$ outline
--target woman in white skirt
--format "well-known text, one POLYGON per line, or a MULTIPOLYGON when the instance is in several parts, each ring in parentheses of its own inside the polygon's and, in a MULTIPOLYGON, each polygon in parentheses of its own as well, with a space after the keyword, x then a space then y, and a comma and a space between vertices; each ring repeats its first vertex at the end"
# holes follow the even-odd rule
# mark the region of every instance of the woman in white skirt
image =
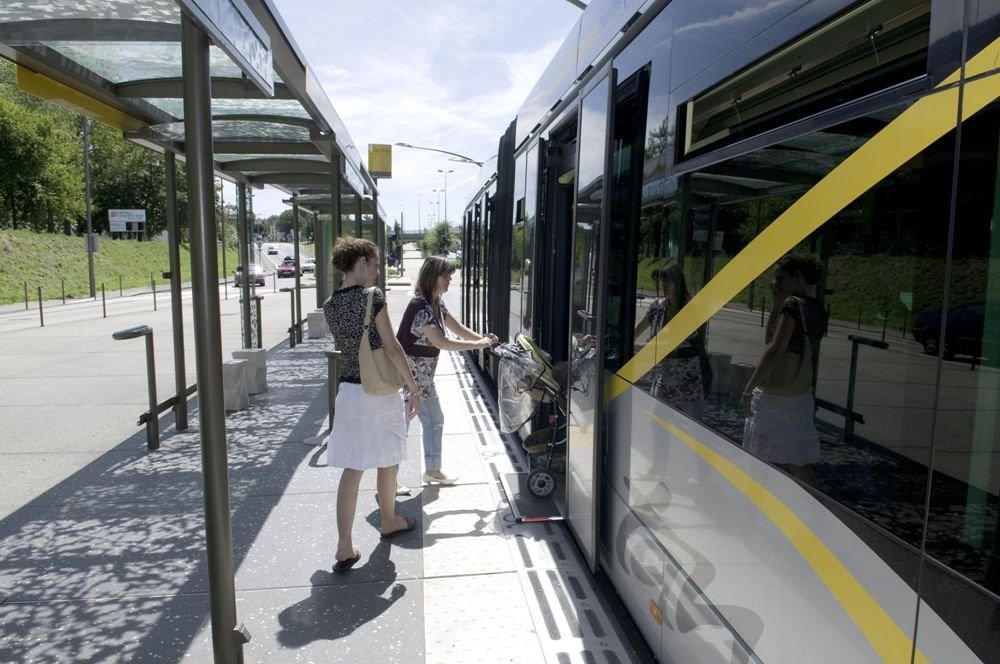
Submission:
POLYGON ((786 255, 776 263, 772 288, 774 306, 766 331, 767 347, 759 364, 744 389, 741 402, 747 415, 744 432, 743 444, 750 452, 781 467, 797 478, 808 483, 816 481, 812 465, 820 459, 820 442, 814 419, 815 403, 812 389, 819 345, 827 326, 827 316, 821 304, 812 294, 821 277, 821 266, 815 258, 802 255, 786 255))
MULTIPOLYGON (((384 396, 369 395, 362 389, 358 356, 366 309, 368 288, 373 288, 377 278, 379 259, 377 246, 369 240, 349 238, 340 238, 334 247, 332 261, 334 267, 345 275, 342 285, 324 304, 325 317, 342 356, 339 388, 336 400, 336 414, 328 443, 327 457, 329 466, 343 469, 338 489, 336 511, 338 538, 334 571, 345 572, 360 560, 360 553, 353 545, 352 532, 360 482, 365 469, 377 468, 377 484, 382 537, 387 538, 412 530, 416 524, 414 519, 395 515, 395 502, 397 466, 405 456, 407 417, 411 418, 419 411, 420 403, 411 397, 407 409, 400 393, 384 396)), ((371 349, 384 348, 386 355, 412 392, 416 390, 416 384, 401 348, 395 337, 382 292, 375 287, 372 304, 373 324, 368 331, 371 349)))

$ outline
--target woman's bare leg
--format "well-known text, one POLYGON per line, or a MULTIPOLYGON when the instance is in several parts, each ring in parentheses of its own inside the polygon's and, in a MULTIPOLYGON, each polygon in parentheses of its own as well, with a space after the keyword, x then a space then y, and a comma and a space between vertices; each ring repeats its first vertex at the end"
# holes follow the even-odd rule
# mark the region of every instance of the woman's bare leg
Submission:
POLYGON ((352 530, 356 510, 359 487, 364 470, 344 469, 339 482, 336 505, 336 517, 338 533, 338 542, 335 556, 338 561, 350 559, 356 556, 352 538, 352 530))
POLYGON ((381 520, 381 533, 386 534, 405 527, 407 523, 403 518, 395 514, 395 493, 397 485, 397 466, 390 466, 377 468, 377 489, 381 520))

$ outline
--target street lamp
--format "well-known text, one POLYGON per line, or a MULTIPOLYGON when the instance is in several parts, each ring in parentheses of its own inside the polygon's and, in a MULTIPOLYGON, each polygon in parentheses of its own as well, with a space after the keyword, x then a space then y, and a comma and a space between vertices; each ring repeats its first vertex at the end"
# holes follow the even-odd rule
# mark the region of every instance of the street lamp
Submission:
POLYGON ((483 162, 478 161, 469 157, 452 152, 440 149, 417 146, 402 142, 396 142, 394 145, 396 146, 413 149, 432 151, 445 154, 450 155, 456 158, 456 161, 473 164, 478 166, 482 166, 483 162))
POLYGON ((440 209, 441 197, 442 189, 432 189, 432 192, 438 194, 436 204, 436 221, 439 222, 441 221, 440 209))
POLYGON ((455 171, 453 169, 445 170, 441 169, 437 169, 439 173, 444 173, 444 187, 443 191, 444 195, 444 205, 445 221, 448 222, 447 207, 447 177, 448 173, 452 173, 455 171))

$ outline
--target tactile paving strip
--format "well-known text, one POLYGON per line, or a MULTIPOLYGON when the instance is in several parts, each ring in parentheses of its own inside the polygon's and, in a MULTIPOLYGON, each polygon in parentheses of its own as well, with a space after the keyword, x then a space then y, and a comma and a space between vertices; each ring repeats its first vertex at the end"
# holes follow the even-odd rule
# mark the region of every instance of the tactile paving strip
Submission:
MULTIPOLYGON (((565 527, 559 524, 516 524, 499 483, 499 473, 522 472, 527 465, 518 442, 501 434, 498 429, 496 409, 489 392, 475 371, 465 371, 464 359, 457 354, 446 354, 447 360, 453 366, 474 430, 472 434, 482 463, 492 480, 488 484, 497 518, 490 529, 506 540, 514 575, 499 572, 485 582, 482 576, 427 580, 427 585, 439 582, 453 583, 467 594, 482 594, 480 601, 469 606, 470 611, 490 611, 496 624, 496 639, 486 640, 486 633, 480 633, 478 650, 453 650, 462 654, 461 661, 545 662, 554 664, 595 663, 619 664, 636 661, 618 635, 615 623, 598 596, 591 577, 565 527), (510 594, 512 577, 517 579, 532 629, 523 629, 524 616, 508 617, 496 602, 508 601, 519 605, 518 598, 510 594), (483 659, 466 659, 471 652, 484 652, 483 659), (530 656, 532 641, 537 641, 537 654, 530 656), (491 643, 489 648, 483 649, 483 642, 491 643), (508 618, 515 621, 509 625, 504 624, 508 618), (479 588, 484 583, 492 589, 479 588)), ((433 660, 431 644, 442 638, 452 638, 458 645, 461 635, 443 637, 437 633, 440 623, 435 617, 437 610, 427 606, 425 610, 429 662, 433 660)), ((466 606, 461 602, 447 609, 453 614, 466 606)), ((483 507, 477 503, 468 509, 483 507)))

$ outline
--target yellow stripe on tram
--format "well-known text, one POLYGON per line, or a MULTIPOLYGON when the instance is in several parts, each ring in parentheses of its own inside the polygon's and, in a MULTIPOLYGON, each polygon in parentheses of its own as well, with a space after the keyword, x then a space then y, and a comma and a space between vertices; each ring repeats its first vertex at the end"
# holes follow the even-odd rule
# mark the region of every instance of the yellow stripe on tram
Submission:
MULTIPOLYGON (((776 262, 782 256, 849 204, 933 143, 955 128, 957 123, 959 88, 952 87, 919 99, 817 183, 775 220, 736 256, 648 343, 606 382, 604 402, 610 402, 619 396, 738 294, 746 285, 776 262)), ((963 122, 1000 96, 1000 74, 966 84, 962 111, 963 122)), ((1000 67, 1000 39, 997 39, 967 62, 965 76, 970 78, 1000 67)), ((958 80, 961 71, 956 71, 937 87, 947 87, 958 80)))
MULTIPOLYGON (((914 646, 912 640, 883 609, 875 599, 813 531, 785 504, 770 491, 737 466, 692 437, 651 413, 647 412, 649 416, 675 436, 711 466, 749 499, 781 532, 803 557, 865 637, 881 659, 888 664, 908 663, 914 646)), ((914 660, 915 664, 928 664, 926 657, 917 648, 914 660)))

